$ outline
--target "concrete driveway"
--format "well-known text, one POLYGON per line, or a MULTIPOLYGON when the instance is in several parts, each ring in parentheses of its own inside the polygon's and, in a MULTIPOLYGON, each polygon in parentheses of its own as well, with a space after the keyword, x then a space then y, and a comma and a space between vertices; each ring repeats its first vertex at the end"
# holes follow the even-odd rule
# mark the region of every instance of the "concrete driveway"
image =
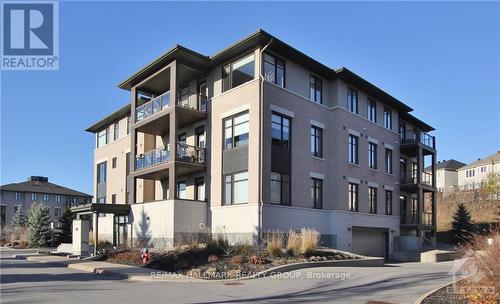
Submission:
POLYGON ((11 258, 13 250, 0 249, 1 265, 1 293, 2 303, 174 303, 246 303, 250 302, 273 303, 366 303, 370 301, 383 301, 393 303, 413 303, 419 296, 436 287, 451 282, 451 278, 448 273, 452 266, 452 262, 433 264, 407 263, 374 268, 368 267, 337 267, 311 268, 287 274, 280 278, 274 277, 243 281, 229 285, 216 283, 130 282, 93 274, 75 271, 61 265, 61 267, 11 258))

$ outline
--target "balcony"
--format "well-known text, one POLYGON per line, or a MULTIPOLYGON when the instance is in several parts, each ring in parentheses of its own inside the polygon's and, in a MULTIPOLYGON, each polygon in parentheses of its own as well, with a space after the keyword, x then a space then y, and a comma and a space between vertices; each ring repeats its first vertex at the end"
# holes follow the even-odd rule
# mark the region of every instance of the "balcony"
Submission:
POLYGON ((435 149, 435 137, 425 132, 422 132, 418 130, 408 130, 404 133, 400 134, 401 138, 401 144, 422 144, 427 147, 433 149, 435 149))
POLYGON ((206 112, 208 98, 205 96, 201 94, 195 92, 189 91, 185 91, 187 92, 182 92, 179 95, 176 105, 185 108, 203 112, 206 112))
POLYGON ((417 176, 417 172, 409 172, 401 174, 400 182, 402 191, 412 192, 416 192, 419 188, 423 188, 425 192, 431 191, 435 191, 433 184, 433 177, 432 173, 426 172, 422 172, 421 175, 420 181, 418 181, 417 176))
POLYGON ((408 225, 417 226, 415 225, 424 226, 433 226, 432 221, 432 212, 422 212, 421 217, 421 221, 419 222, 418 216, 417 212, 413 211, 408 211, 410 212, 405 212, 401 214, 400 219, 400 224, 403 225, 408 225))
POLYGON ((147 102, 142 105, 137 107, 135 112, 136 118, 136 122, 141 121, 151 116, 168 107, 170 103, 170 91, 169 91, 147 102))
POLYGON ((168 162, 169 158, 169 152, 168 148, 160 148, 162 149, 157 149, 149 151, 136 157, 136 171, 155 166, 162 163, 168 162))
POLYGON ((205 165, 205 148, 196 147, 194 146, 188 145, 184 143, 178 143, 177 146, 177 160, 182 162, 196 164, 205 165))

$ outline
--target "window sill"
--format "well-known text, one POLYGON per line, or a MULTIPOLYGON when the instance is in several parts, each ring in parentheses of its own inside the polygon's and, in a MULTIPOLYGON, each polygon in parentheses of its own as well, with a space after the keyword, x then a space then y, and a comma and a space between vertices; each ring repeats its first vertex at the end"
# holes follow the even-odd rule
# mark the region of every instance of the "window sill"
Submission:
POLYGON ((393 177, 395 175, 392 173, 387 173, 386 171, 385 175, 393 177))
POLYGON ((375 172, 379 172, 379 170, 377 169, 372 168, 368 168, 370 171, 375 172))
POLYGON ((321 157, 319 157, 311 155, 311 158, 314 159, 323 161, 326 160, 325 158, 321 157))
POLYGON ((358 167, 360 167, 360 165, 358 164, 348 162, 348 165, 358 167))

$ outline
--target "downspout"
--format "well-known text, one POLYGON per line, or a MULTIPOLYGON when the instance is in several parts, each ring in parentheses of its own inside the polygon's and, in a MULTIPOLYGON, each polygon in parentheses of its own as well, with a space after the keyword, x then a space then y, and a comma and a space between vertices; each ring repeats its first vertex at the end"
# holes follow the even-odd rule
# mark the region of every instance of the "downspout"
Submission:
POLYGON ((263 63, 263 53, 271 44, 275 40, 272 37, 267 44, 260 51, 260 57, 259 80, 260 78, 259 85, 260 94, 259 99, 259 125, 260 123, 259 134, 260 137, 259 142, 259 181, 258 185, 259 189, 259 200, 258 221, 259 221, 258 225, 259 241, 258 239, 259 245, 262 239, 263 219, 263 189, 262 185, 263 179, 263 126, 263 92, 264 76, 262 75, 263 63))

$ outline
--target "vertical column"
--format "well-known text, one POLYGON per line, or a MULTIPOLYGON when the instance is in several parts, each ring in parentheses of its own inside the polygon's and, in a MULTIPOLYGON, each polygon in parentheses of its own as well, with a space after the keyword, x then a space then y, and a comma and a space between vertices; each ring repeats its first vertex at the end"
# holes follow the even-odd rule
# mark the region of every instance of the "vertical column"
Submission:
POLYGON ((422 148, 419 146, 418 145, 417 152, 417 173, 416 171, 417 179, 417 184, 420 184, 421 182, 422 175, 423 169, 423 159, 422 148))
POLYGON ((97 255, 98 237, 98 233, 99 225, 98 226, 99 212, 98 214, 97 212, 93 214, 93 230, 94 236, 94 255, 97 255))
MULTIPOLYGON (((136 144, 137 138, 137 133, 135 128, 135 124, 136 120, 135 110, 137 106, 137 89, 138 88, 134 87, 130 90, 132 94, 130 119, 131 121, 131 131, 130 129, 131 137, 131 145, 130 160, 129 158, 130 164, 130 173, 135 172, 136 169, 135 164, 136 166, 135 158, 136 160, 137 150, 136 144)), ((131 185, 129 202, 132 204, 136 204, 136 178, 133 176, 129 177, 132 179, 131 185)))
POLYGON ((177 112, 175 107, 177 100, 177 62, 175 61, 171 64, 170 71, 170 96, 173 108, 169 115, 169 158, 171 162, 171 165, 169 169, 169 188, 168 199, 172 200, 176 198, 176 169, 177 147, 177 129, 178 125, 177 120, 177 112))

